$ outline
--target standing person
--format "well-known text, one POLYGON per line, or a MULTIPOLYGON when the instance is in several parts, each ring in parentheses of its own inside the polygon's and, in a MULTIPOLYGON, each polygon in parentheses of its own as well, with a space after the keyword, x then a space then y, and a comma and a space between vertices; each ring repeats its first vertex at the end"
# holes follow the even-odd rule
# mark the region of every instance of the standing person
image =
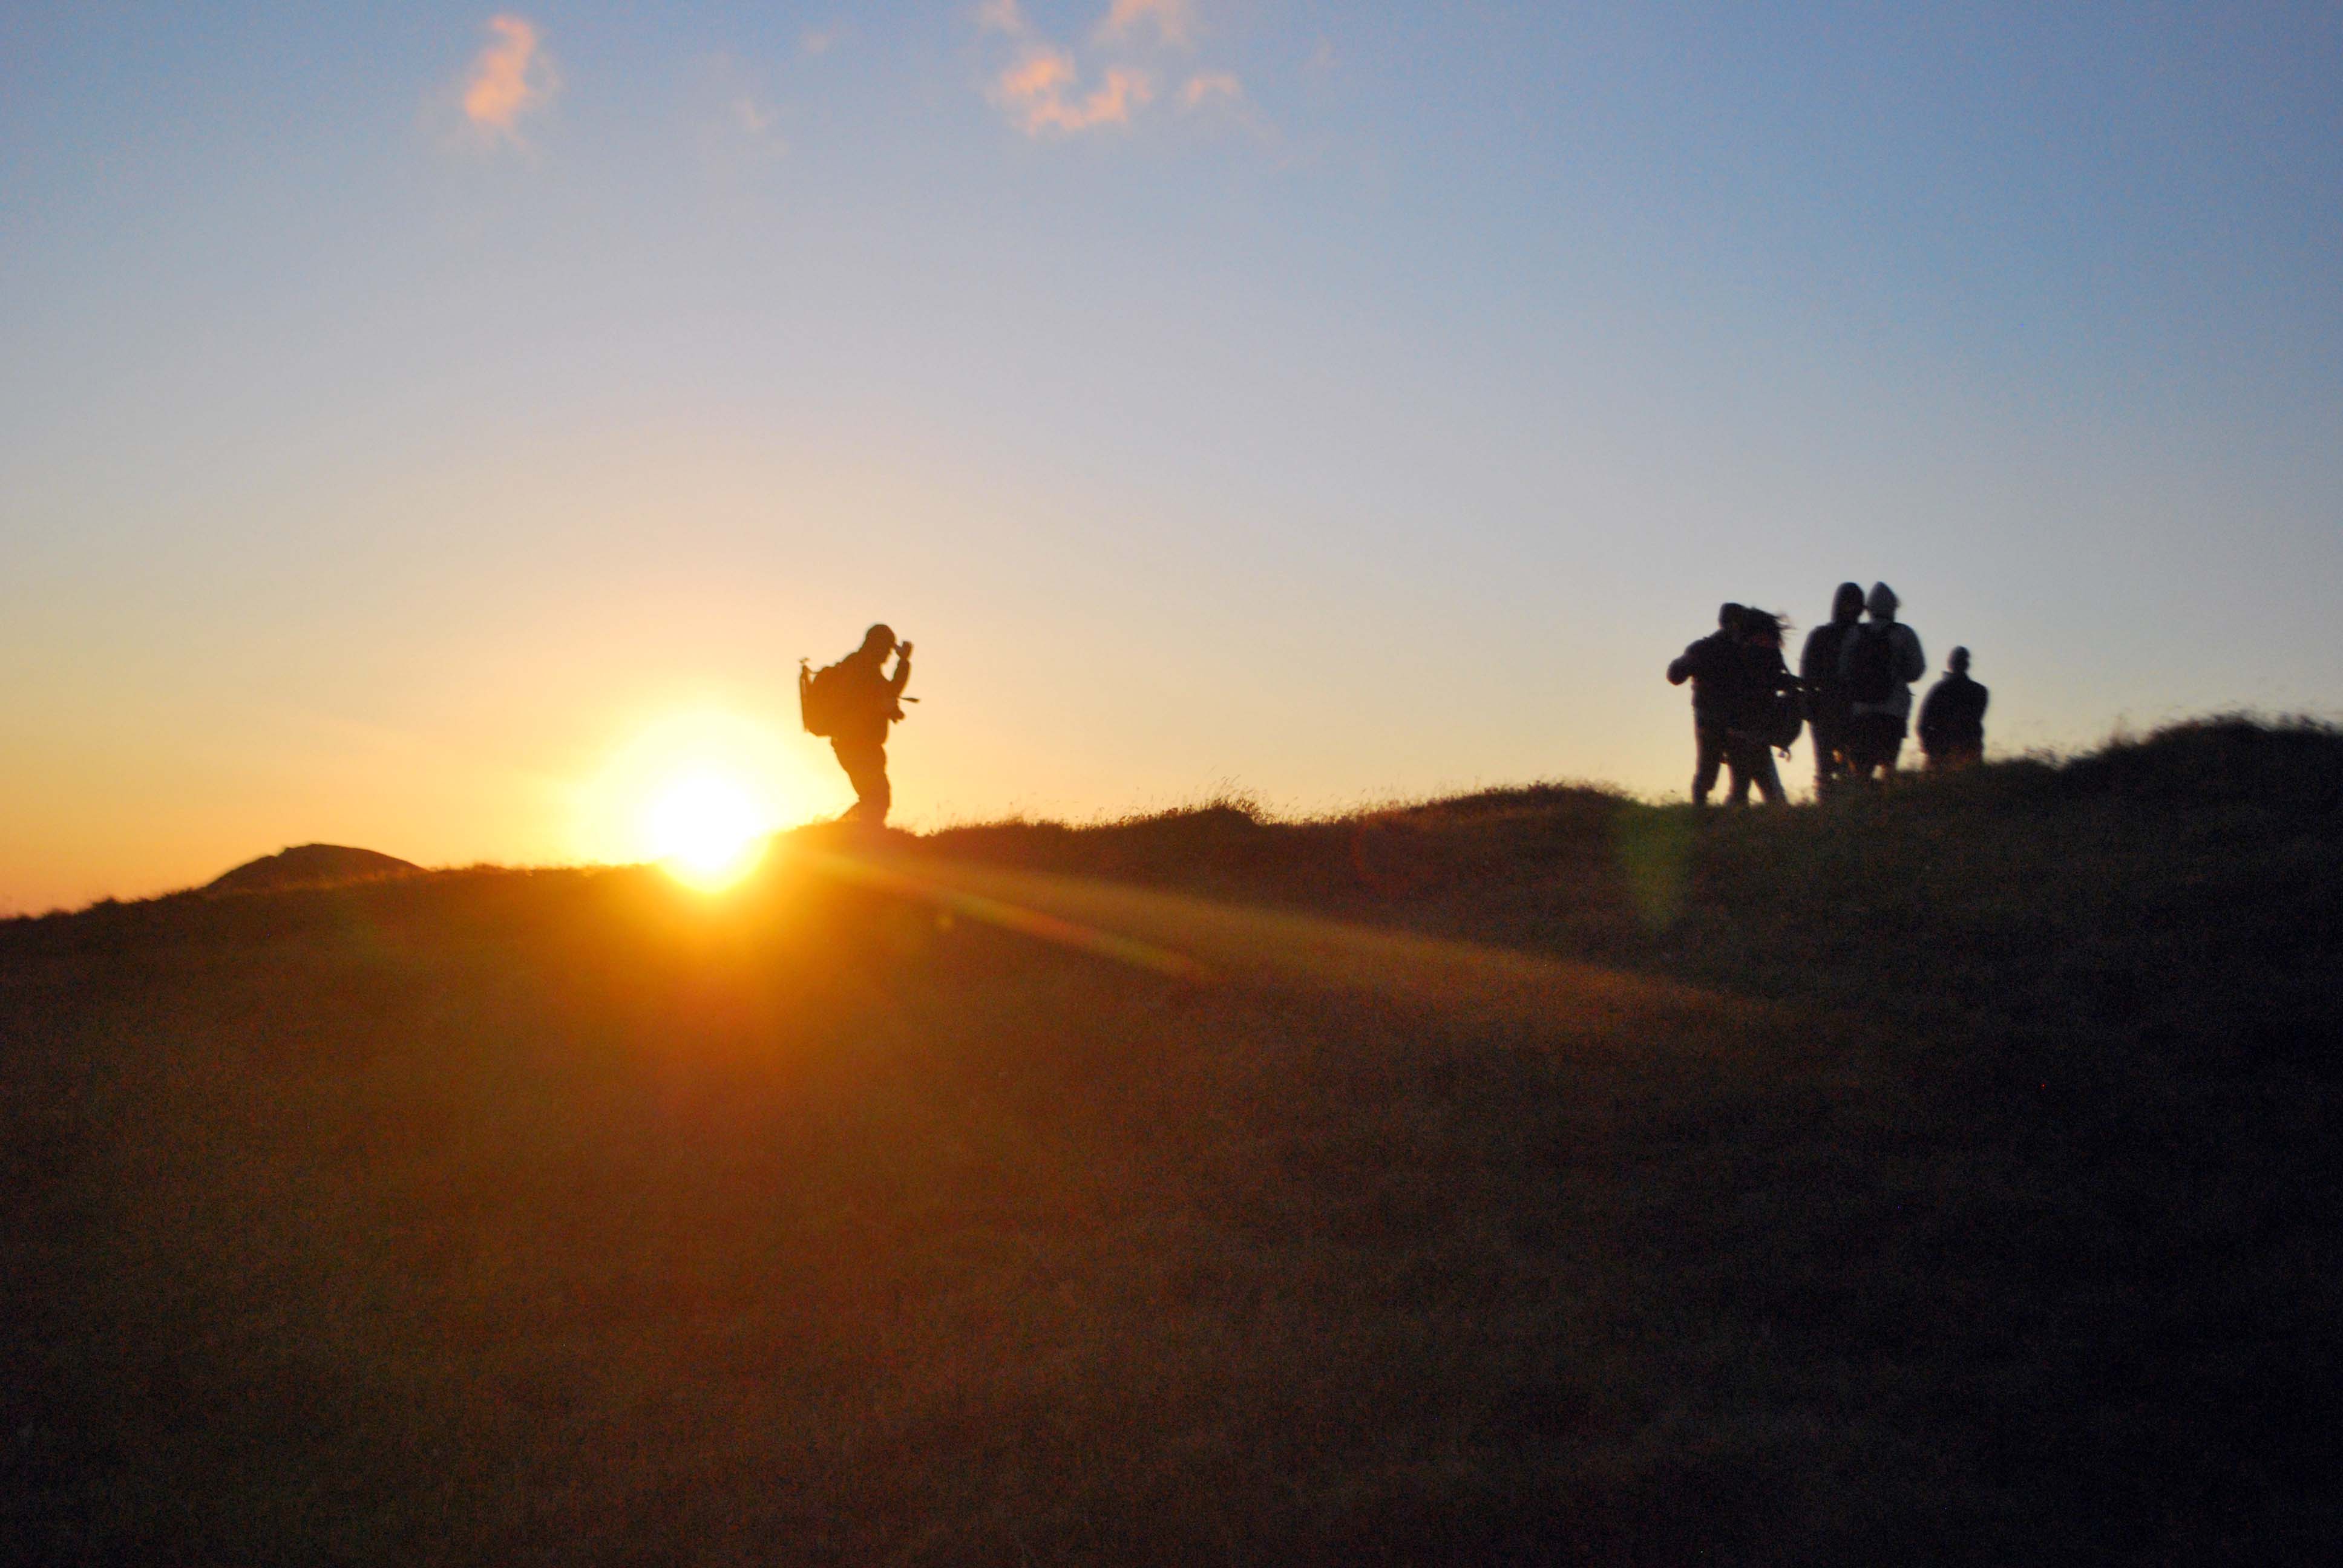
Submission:
POLYGON ((1745 806, 1753 782, 1767 805, 1784 805, 1785 794, 1774 759, 1774 748, 1795 740, 1800 716, 1794 696, 1797 683, 1789 673, 1782 654, 1783 619, 1773 612, 1745 607, 1739 618, 1738 658, 1725 745, 1725 760, 1729 774, 1728 805, 1745 806))
POLYGON ((1948 770, 1975 764, 1981 759, 1984 740, 1983 721, 1989 697, 1988 689, 1968 677, 1970 652, 1964 646, 1952 649, 1946 673, 1930 690, 1920 707, 1916 730, 1929 770, 1948 770))
POLYGON ((1926 674, 1926 662, 1916 633, 1896 619, 1900 600, 1885 582, 1875 583, 1865 602, 1869 618, 1844 637, 1838 669, 1850 705, 1845 743, 1854 779, 1869 781, 1876 769, 1882 777, 1894 773, 1908 726, 1912 699, 1909 683, 1926 674))
POLYGON ((830 739, 832 749, 856 791, 857 801, 845 819, 870 828, 882 827, 892 802, 884 754, 889 725, 905 717, 900 703, 911 669, 912 644, 897 641, 890 627, 880 624, 870 626, 860 648, 841 661, 809 674, 800 660, 799 691, 803 721, 809 732, 830 739), (881 668, 890 653, 897 662, 890 675, 881 668))
POLYGON ((1694 804, 1704 805, 1725 758, 1733 705, 1739 682, 1740 662, 1737 636, 1744 607, 1729 601, 1719 608, 1717 630, 1692 643, 1667 667, 1666 677, 1671 685, 1680 686, 1691 680, 1697 761, 1691 792, 1694 804))
POLYGON ((1857 624, 1865 606, 1861 585, 1850 581, 1840 584, 1834 597, 1831 620, 1812 629, 1803 647, 1798 674, 1805 689, 1807 715, 1811 724, 1817 799, 1833 792, 1853 771, 1845 751, 1845 732, 1849 720, 1848 699, 1838 672, 1838 659, 1845 640, 1857 624))

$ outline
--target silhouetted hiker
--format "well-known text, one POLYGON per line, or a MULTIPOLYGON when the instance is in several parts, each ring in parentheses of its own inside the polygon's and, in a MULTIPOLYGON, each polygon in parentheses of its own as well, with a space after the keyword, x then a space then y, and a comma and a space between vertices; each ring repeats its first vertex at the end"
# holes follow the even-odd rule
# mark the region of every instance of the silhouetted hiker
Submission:
POLYGON ((1970 656, 1966 648, 1956 647, 1949 657, 1947 672, 1929 691, 1919 710, 1916 730, 1928 769, 1936 771, 1973 765, 1981 759, 1984 740, 1983 721, 1989 697, 1988 689, 1968 677, 1970 656))
POLYGON ((1804 643, 1798 674, 1805 689, 1807 717, 1811 722, 1817 798, 1829 794, 1852 770, 1845 748, 1845 737, 1849 719, 1848 699, 1838 672, 1838 659, 1845 639, 1857 623, 1864 610, 1864 590, 1855 582, 1843 582, 1835 593, 1831 621, 1813 628, 1804 643))
POLYGON ((1740 662, 1737 635, 1744 607, 1729 601, 1719 608, 1717 630, 1692 643, 1667 667, 1666 677, 1672 686, 1691 681, 1697 759, 1691 794, 1694 804, 1704 804, 1725 759, 1735 699, 1739 685, 1740 662))
POLYGON ((1893 774, 1907 729, 1911 707, 1910 682, 1926 675, 1926 662, 1916 632, 1895 618, 1900 602, 1888 584, 1876 582, 1865 601, 1869 618, 1844 637, 1837 668, 1849 702, 1849 721, 1845 739, 1853 778, 1868 780, 1875 769, 1893 774))
POLYGON ((869 628, 860 648, 837 663, 809 674, 800 659, 799 689, 802 720, 808 732, 828 738, 858 797, 846 819, 871 828, 883 826, 892 800, 884 756, 889 725, 905 717, 899 703, 910 674, 911 643, 898 643, 890 628, 881 623, 869 628), (890 676, 881 667, 891 653, 897 661, 890 676))
POLYGON ((1797 683, 1788 671, 1781 652, 1783 622, 1775 613, 1745 606, 1738 617, 1736 658, 1725 746, 1725 761, 1730 776, 1728 804, 1745 807, 1752 783, 1768 805, 1784 804, 1784 792, 1774 760, 1774 749, 1795 741, 1804 716, 1795 698, 1797 683))

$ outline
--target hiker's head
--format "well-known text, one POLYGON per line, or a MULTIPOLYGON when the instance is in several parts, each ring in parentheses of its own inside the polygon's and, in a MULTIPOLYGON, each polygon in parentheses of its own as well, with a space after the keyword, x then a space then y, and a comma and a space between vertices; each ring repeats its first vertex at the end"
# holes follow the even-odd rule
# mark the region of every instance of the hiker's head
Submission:
POLYGON ((1760 646, 1780 648, 1785 623, 1783 617, 1756 607, 1744 607, 1741 618, 1742 636, 1747 640, 1760 646))
POLYGON ((1849 581, 1839 585, 1834 596, 1832 616, 1834 621, 1843 623, 1854 621, 1860 618, 1865 607, 1865 595, 1860 584, 1849 581))
POLYGON ((1718 612, 1717 622, 1719 628, 1730 634, 1739 635, 1745 608, 1737 603, 1729 601, 1721 605, 1718 612))
POLYGON ((893 651, 898 641, 890 627, 881 623, 872 625, 867 631, 863 639, 860 651, 867 653, 876 652, 881 655, 893 651))
POLYGON ((1970 665, 1970 654, 1968 649, 1964 647, 1956 647, 1951 652, 1948 661, 1948 669, 1956 675, 1966 675, 1970 665))
POLYGON ((1874 583, 1865 602, 1866 608, 1874 618, 1884 621, 1894 619, 1900 602, 1894 590, 1883 581, 1874 583))

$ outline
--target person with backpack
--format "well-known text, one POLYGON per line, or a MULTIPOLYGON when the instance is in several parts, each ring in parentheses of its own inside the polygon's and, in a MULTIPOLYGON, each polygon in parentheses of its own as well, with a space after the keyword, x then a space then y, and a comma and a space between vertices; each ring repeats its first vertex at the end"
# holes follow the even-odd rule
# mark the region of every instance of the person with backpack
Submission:
POLYGON ((1673 687, 1691 681, 1696 756, 1691 798, 1695 805, 1704 805, 1725 758, 1728 731, 1732 724, 1741 668, 1738 636, 1744 607, 1729 601, 1719 608, 1717 630, 1692 643, 1667 667, 1666 678, 1673 687))
POLYGON ((1840 584, 1834 597, 1831 620, 1812 629, 1803 647, 1798 673, 1805 693, 1807 717, 1810 722, 1817 799, 1826 796, 1842 785, 1853 770, 1845 749, 1849 701, 1838 672, 1838 661, 1843 644, 1863 615, 1865 596, 1860 585, 1852 581, 1840 584))
POLYGON ((1916 729, 1928 769, 1935 771, 1949 770, 1975 764, 1981 759, 1984 739, 1983 720, 1989 698, 1988 689, 1968 677, 1970 653, 1964 646, 1952 649, 1946 673, 1931 689, 1920 708, 1916 729))
POLYGON ((912 644, 897 641, 890 627, 881 624, 870 627, 860 648, 839 662, 809 673, 800 659, 799 689, 802 724, 809 733, 826 738, 856 791, 857 802, 843 819, 871 828, 882 827, 891 805, 891 789, 887 774, 885 747, 890 725, 904 718, 900 697, 910 676, 912 644), (896 661, 891 675, 882 668, 890 654, 896 661))
POLYGON ((1753 782, 1765 804, 1784 805, 1785 794, 1774 759, 1774 749, 1793 744, 1805 720, 1796 679, 1790 675, 1781 651, 1784 623, 1779 615, 1752 607, 1744 607, 1738 618, 1735 668, 1724 755, 1729 776, 1727 804, 1745 807, 1753 782))
POLYGON ((1916 632, 1896 619, 1900 602, 1890 586, 1877 581, 1865 600, 1869 618, 1845 636, 1839 657, 1839 674, 1849 704, 1845 745, 1853 778, 1868 782, 1876 771, 1883 777, 1894 773, 1908 727, 1912 700, 1909 684, 1926 674, 1926 661, 1916 632))

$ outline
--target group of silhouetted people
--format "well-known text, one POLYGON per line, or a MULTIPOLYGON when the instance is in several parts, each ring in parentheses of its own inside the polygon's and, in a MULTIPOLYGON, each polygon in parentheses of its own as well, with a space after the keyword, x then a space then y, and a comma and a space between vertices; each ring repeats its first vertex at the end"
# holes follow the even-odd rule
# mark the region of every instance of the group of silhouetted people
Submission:
MULTIPOLYGON (((1867 597, 1857 583, 1846 582, 1835 590, 1831 620, 1808 633, 1795 676, 1781 654, 1785 617, 1735 602, 1720 607, 1717 630, 1688 646, 1666 668, 1671 685, 1692 684, 1696 751, 1692 799, 1704 805, 1722 769, 1729 775, 1728 801, 1745 805, 1753 786, 1768 804, 1785 799, 1774 753, 1787 756, 1802 728, 1811 729, 1817 796, 1893 775, 1911 727, 1912 683, 1925 676, 1927 664, 1917 634, 1896 618, 1900 600, 1886 583, 1875 583, 1867 597)), ((1969 650, 1956 648, 1945 676, 1921 703, 1917 731, 1930 769, 1957 769, 1982 758, 1987 689, 1968 677, 1969 650)))
MULTIPOLYGON (((1927 668, 1917 634, 1896 618, 1900 600, 1885 582, 1875 583, 1868 595, 1850 581, 1835 591, 1831 619, 1809 632, 1795 675, 1782 655, 1785 617, 1730 601, 1720 608, 1717 630, 1688 646, 1666 668, 1671 685, 1691 684, 1697 753, 1692 799, 1704 805, 1721 770, 1729 774, 1729 802, 1745 806, 1753 787, 1769 805, 1785 799, 1774 755, 1787 756, 1802 729, 1811 729, 1818 796, 1894 773, 1910 726, 1913 683, 1927 668)), ((799 697, 804 729, 829 740, 857 796, 846 819, 872 829, 883 826, 891 803, 885 748, 890 726, 901 719, 913 646, 878 623, 848 657, 816 672, 800 659, 799 697)), ((1948 669, 1920 707, 1917 730, 1930 769, 1960 767, 1981 758, 1987 689, 1968 677, 1968 649, 1956 648, 1948 669)))

